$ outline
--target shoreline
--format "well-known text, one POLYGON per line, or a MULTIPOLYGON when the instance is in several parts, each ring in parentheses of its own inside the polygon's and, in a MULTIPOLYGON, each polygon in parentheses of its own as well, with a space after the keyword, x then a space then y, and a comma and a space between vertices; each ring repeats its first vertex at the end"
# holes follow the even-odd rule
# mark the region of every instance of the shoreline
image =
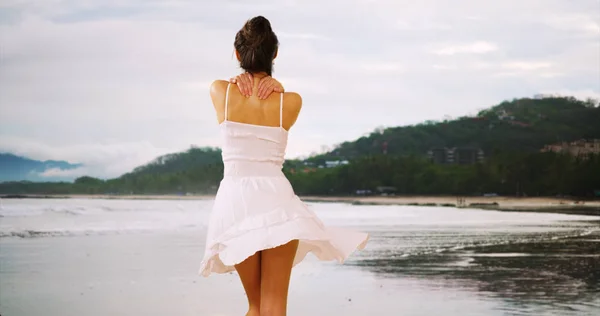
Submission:
MULTIPOLYGON (((300 196, 302 200, 306 202, 333 203, 346 203, 356 205, 391 205, 414 206, 433 206, 467 208, 474 208, 505 211, 532 211, 563 212, 579 214, 600 215, 600 200, 591 200, 587 201, 554 197, 518 197, 496 196, 491 197, 479 196, 466 197, 461 196, 333 196, 300 196)), ((0 199, 90 199, 121 200, 211 200, 215 196, 210 194, 198 195, 117 195, 95 194, 63 194, 59 195, 45 194, 6 194, 0 195, 0 199)))
POLYGON ((348 203, 354 205, 387 205, 410 206, 430 206, 489 210, 509 212, 541 212, 600 216, 600 200, 585 201, 552 197, 483 197, 476 196, 472 197, 432 196, 393 196, 389 197, 378 196, 374 197, 302 197, 302 201, 312 202, 348 203))
MULTIPOLYGON (((327 197, 323 196, 300 196, 302 200, 306 202, 331 203, 345 203, 355 205, 388 205, 411 206, 432 206, 462 208, 474 208, 500 211, 525 212, 550 212, 572 214, 600 216, 600 200, 593 200, 587 201, 553 197, 512 197, 498 196, 492 197, 476 196, 470 197, 458 196, 371 196, 367 197, 353 196, 342 197, 338 196, 327 197)), ((213 199, 215 195, 110 195, 96 194, 34 195, 35 194, 11 195, 0 195, 0 199, 103 199, 134 200, 208 200, 213 199)))

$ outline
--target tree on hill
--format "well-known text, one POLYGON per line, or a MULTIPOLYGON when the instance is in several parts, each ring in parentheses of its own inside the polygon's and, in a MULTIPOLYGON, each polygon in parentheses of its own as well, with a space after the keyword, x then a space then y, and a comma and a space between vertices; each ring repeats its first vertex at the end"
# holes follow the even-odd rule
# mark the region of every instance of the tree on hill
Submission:
POLYGON ((570 97, 552 97, 536 99, 527 98, 505 101, 498 105, 482 111, 476 117, 463 117, 455 120, 436 123, 432 122, 410 126, 393 127, 371 133, 354 141, 344 142, 329 152, 308 159, 314 162, 339 159, 352 159, 367 155, 382 154, 382 144, 387 143, 387 153, 394 155, 424 155, 429 149, 437 147, 479 147, 487 154, 500 150, 514 150, 530 152, 538 151, 545 145, 561 141, 571 141, 584 138, 600 138, 600 108, 588 106, 592 104, 570 97))
MULTIPOLYGON (((333 195, 355 194, 358 190, 372 191, 382 187, 394 187, 398 194, 454 194, 467 195, 491 192, 508 195, 568 195, 589 196, 600 189, 600 159, 598 155, 583 159, 561 154, 539 152, 542 147, 548 144, 585 138, 600 139, 600 108, 593 106, 594 101, 580 101, 573 98, 550 97, 515 99, 481 111, 475 116, 437 122, 430 121, 412 126, 379 129, 354 141, 346 142, 327 152, 304 160, 287 160, 283 169, 299 194, 333 195), (485 160, 468 165, 441 165, 430 162, 425 155, 433 147, 475 147, 485 151, 485 160), (348 160, 334 168, 319 168, 328 160, 348 160)), ((7 194, 29 193, 50 194, 82 193, 93 194, 164 194, 215 193, 223 174, 220 149, 191 147, 188 151, 162 156, 117 178, 104 181, 89 177, 81 177, 70 183, 0 182, 0 193, 7 194)))

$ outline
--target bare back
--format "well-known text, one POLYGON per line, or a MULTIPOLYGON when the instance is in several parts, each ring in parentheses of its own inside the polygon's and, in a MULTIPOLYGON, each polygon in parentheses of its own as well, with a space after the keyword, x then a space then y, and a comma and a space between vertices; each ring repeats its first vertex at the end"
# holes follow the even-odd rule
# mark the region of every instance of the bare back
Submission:
MULTIPOLYGON (((229 82, 221 80, 214 81, 211 87, 210 92, 212 101, 217 114, 217 120, 221 124, 227 116, 227 120, 241 123, 264 126, 276 127, 280 127, 280 107, 281 93, 274 93, 265 100, 260 100, 256 95, 256 90, 260 79, 255 77, 254 82, 253 95, 249 97, 243 96, 239 91, 236 85, 232 85, 227 93, 229 82), (228 100, 227 115, 225 112, 225 104, 226 96, 228 100)), ((287 130, 293 126, 297 119, 302 106, 302 100, 299 94, 295 93, 283 93, 282 127, 287 130)))

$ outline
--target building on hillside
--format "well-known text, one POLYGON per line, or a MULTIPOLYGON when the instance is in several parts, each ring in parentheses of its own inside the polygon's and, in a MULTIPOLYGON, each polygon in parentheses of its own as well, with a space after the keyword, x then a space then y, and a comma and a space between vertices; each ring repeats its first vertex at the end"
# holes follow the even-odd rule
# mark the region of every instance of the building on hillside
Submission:
POLYGON ((474 164, 483 160, 484 156, 482 150, 478 148, 472 148, 468 147, 466 148, 456 148, 454 152, 454 160, 456 164, 474 164))
POLYGON ((470 147, 463 147, 443 148, 437 147, 439 148, 433 148, 427 152, 428 158, 432 161, 437 164, 472 164, 480 162, 484 159, 484 152, 480 148, 470 147))
POLYGON ((438 164, 439 164, 453 163, 453 153, 449 155, 447 148, 434 148, 428 151, 428 158, 434 162, 438 164))
POLYGON ((496 114, 499 120, 507 120, 511 121, 515 119, 511 112, 508 112, 504 109, 502 109, 498 111, 497 110, 496 114))
POLYGON ((551 152, 569 154, 575 157, 585 158, 592 154, 600 154, 600 139, 587 140, 584 139, 570 142, 564 142, 547 145, 542 148, 540 152, 551 152))
POLYGON ((322 168, 332 168, 340 166, 349 164, 349 161, 347 160, 334 160, 330 161, 325 161, 325 163, 324 165, 320 165, 317 167, 322 168))

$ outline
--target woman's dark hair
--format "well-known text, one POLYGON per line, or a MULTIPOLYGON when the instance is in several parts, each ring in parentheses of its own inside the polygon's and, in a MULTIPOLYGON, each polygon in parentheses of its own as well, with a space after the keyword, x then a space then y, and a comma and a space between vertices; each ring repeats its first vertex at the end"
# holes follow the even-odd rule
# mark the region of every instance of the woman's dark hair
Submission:
POLYGON ((240 58, 240 67, 249 73, 265 72, 269 75, 272 75, 273 65, 273 60, 276 55, 279 43, 276 35, 272 30, 270 22, 264 16, 257 16, 247 21, 240 31, 236 35, 234 43, 235 48, 239 54, 240 58))

